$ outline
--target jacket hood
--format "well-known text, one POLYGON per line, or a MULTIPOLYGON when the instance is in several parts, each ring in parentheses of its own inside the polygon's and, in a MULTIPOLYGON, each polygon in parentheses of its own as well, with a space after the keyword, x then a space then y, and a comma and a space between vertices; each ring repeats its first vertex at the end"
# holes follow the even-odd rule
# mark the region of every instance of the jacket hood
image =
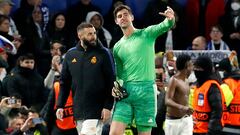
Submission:
POLYGON ((30 5, 27 1, 28 0, 21 0, 20 7, 21 8, 25 9, 29 9, 33 10, 34 6, 30 5))
POLYGON ((89 23, 90 23, 90 21, 93 17, 93 16, 97 15, 100 16, 101 22, 101 26, 103 26, 104 22, 103 16, 98 12, 96 11, 91 11, 90 13, 89 11, 86 17, 86 22, 89 23))

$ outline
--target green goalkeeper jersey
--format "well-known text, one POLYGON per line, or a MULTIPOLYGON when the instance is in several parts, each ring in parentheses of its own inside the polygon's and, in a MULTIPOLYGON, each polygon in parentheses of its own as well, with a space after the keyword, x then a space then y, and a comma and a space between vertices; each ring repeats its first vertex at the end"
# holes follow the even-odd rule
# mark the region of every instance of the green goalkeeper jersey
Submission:
POLYGON ((154 59, 155 55, 154 46, 155 41, 158 36, 166 32, 174 25, 174 21, 165 19, 162 23, 155 25, 150 26, 144 29, 135 29, 133 33, 128 37, 123 36, 115 45, 113 51, 114 58, 116 63, 116 66, 117 78, 124 81, 124 82, 135 81, 153 81, 155 78, 155 66, 154 59))

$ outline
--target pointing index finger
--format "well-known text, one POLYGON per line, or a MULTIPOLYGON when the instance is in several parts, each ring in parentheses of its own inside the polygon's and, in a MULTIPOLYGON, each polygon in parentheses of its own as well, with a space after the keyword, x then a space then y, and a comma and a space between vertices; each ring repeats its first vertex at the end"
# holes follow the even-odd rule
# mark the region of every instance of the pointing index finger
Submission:
POLYGON ((159 14, 166 17, 166 13, 160 12, 159 13, 159 14))

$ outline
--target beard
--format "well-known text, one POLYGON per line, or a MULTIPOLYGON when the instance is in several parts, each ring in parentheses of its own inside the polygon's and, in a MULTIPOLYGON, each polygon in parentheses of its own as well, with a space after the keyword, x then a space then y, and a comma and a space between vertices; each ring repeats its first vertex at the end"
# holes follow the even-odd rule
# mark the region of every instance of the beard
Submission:
POLYGON ((88 47, 95 47, 97 43, 96 40, 91 40, 89 41, 85 39, 83 39, 83 45, 87 46, 88 47))

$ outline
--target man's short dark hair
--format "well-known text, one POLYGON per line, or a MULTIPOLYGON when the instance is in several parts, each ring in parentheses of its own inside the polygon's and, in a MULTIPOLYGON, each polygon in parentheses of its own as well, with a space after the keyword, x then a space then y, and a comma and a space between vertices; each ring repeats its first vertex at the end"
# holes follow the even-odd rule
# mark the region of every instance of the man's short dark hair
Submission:
POLYGON ((186 69, 187 63, 188 62, 192 59, 191 58, 189 55, 186 54, 182 54, 178 56, 176 62, 176 66, 177 70, 183 70, 185 67, 186 69))
POLYGON ((54 47, 54 44, 57 43, 61 44, 61 47, 59 48, 62 55, 63 54, 65 53, 67 48, 66 47, 63 43, 62 41, 58 40, 52 40, 54 41, 50 41, 50 49, 51 51, 54 47))
POLYGON ((212 31, 214 27, 215 28, 218 29, 223 35, 223 28, 218 24, 213 26, 212 25, 211 29, 212 31))
POLYGON ((0 24, 2 24, 5 20, 9 20, 10 22, 10 18, 8 16, 4 15, 0 15, 0 24))
POLYGON ((29 60, 35 60, 34 55, 30 53, 26 53, 28 54, 24 54, 20 56, 19 57, 17 60, 17 65, 20 65, 20 61, 29 60))
POLYGON ((207 56, 199 56, 196 60, 194 64, 194 66, 200 67, 201 68, 205 71, 207 71, 211 73, 213 68, 213 63, 211 59, 207 56))
POLYGON ((63 46, 64 46, 63 42, 59 40, 54 40, 50 41, 50 49, 53 49, 53 45, 56 43, 58 43, 62 45, 63 46))
POLYGON ((132 13, 132 11, 130 7, 126 5, 120 4, 122 5, 117 6, 114 10, 113 15, 114 15, 114 19, 116 19, 117 15, 118 12, 124 9, 126 9, 131 15, 132 13))
POLYGON ((28 59, 34 60, 35 59, 33 54, 32 53, 29 53, 21 55, 18 59, 22 61, 28 59))
POLYGON ((90 23, 82 22, 84 23, 79 24, 77 28, 77 32, 78 32, 84 29, 85 28, 94 28, 94 26, 90 23))

